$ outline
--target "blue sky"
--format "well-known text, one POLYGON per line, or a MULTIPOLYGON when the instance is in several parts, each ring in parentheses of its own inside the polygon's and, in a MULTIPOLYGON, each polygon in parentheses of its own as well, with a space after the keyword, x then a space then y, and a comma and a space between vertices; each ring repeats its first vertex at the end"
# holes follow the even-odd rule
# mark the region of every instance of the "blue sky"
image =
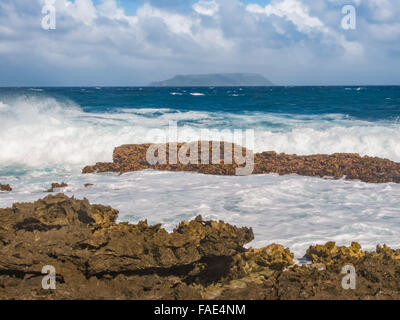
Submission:
POLYGON ((275 83, 285 85, 335 85, 400 84, 400 1, 388 0, 143 0, 55 0, 56 18, 57 25, 55 30, 42 30, 41 23, 44 16, 41 11, 47 0, 1 0, 0 5, 0 86, 95 85, 144 85, 152 81, 165 79, 177 74, 221 72, 259 72, 275 83), (357 22, 355 30, 344 30, 341 26, 343 6, 350 4, 355 7, 357 22))

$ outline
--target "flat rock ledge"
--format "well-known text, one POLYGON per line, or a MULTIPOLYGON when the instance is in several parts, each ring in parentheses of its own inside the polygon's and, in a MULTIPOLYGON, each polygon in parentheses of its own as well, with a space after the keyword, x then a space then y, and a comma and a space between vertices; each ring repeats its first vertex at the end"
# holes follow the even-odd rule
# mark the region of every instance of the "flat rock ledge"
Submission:
POLYGON ((305 254, 311 263, 301 266, 294 264, 292 252, 280 245, 274 243, 262 249, 246 249, 242 246, 254 238, 252 229, 245 227, 239 228, 220 221, 205 221, 199 216, 189 222, 182 222, 170 234, 159 225, 149 226, 145 220, 136 224, 116 223, 118 212, 110 207, 90 204, 87 200, 77 200, 61 194, 48 196, 33 203, 16 203, 10 208, 0 210, 0 299, 254 299, 400 299, 400 250, 393 250, 386 246, 378 246, 376 252, 364 252, 356 242, 349 247, 338 247, 332 242, 322 245, 311 246, 305 254), (357 290, 345 290, 342 286, 342 268, 346 265, 354 265, 356 272, 357 290), (51 265, 56 269, 56 290, 46 290, 42 288, 42 267, 51 265))
MULTIPOLYGON (((254 167, 253 174, 263 174, 276 173, 280 175, 291 174, 296 174, 304 176, 317 176, 322 178, 359 180, 372 183, 385 183, 389 182, 400 183, 400 164, 386 159, 366 156, 362 157, 357 154, 338 153, 330 155, 321 154, 304 156, 281 154, 271 151, 254 154, 254 167)), ((84 168, 81 173, 92 173, 115 172, 122 174, 128 172, 149 169, 173 171, 182 171, 218 175, 235 175, 235 169, 245 166, 236 164, 232 159, 233 164, 224 164, 224 143, 220 143, 220 160, 218 164, 212 164, 212 145, 219 142, 208 141, 209 150, 204 156, 209 158, 209 164, 201 164, 203 142, 198 141, 186 145, 198 144, 198 164, 183 164, 178 161, 174 164, 169 164, 169 144, 167 144, 167 164, 150 165, 146 158, 146 153, 151 144, 131 145, 123 145, 114 149, 112 164, 100 162, 84 168)), ((177 147, 180 151, 184 143, 177 143, 177 147)), ((237 145, 227 144, 233 146, 231 150, 241 147, 237 145)), ((246 149, 242 148, 242 155, 246 155, 246 149)), ((231 160, 233 154, 228 154, 231 160)), ((247 156, 253 153, 249 152, 247 156)))

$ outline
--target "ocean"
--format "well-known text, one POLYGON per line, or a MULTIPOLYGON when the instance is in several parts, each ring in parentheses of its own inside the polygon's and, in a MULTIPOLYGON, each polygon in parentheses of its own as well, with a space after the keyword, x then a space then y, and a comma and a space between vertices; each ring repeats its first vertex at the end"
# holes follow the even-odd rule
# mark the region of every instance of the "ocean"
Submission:
POLYGON ((200 214, 206 219, 220 219, 238 226, 253 227, 256 239, 249 246, 260 247, 276 242, 289 247, 300 258, 309 245, 333 240, 342 245, 347 245, 356 240, 366 249, 373 249, 379 242, 400 248, 400 208, 399 204, 400 184, 372 184, 356 181, 328 180, 312 177, 265 175, 238 177, 200 175, 193 173, 158 172, 150 170, 119 175, 110 173, 81 175, 81 170, 86 165, 111 160, 114 147, 124 144, 156 142, 147 134, 150 130, 167 128, 170 121, 177 121, 179 129, 179 141, 198 140, 200 129, 255 129, 255 152, 271 150, 299 155, 342 152, 381 157, 400 162, 400 87, 349 87, 240 87, 178 88, 125 87, 21 88, 0 88, 0 183, 8 183, 14 188, 12 193, 0 193, 0 207, 9 207, 15 202, 27 202, 42 198, 52 182, 66 182, 69 186, 63 190, 67 195, 114 207, 120 211, 119 220, 134 223, 146 219, 151 223, 162 223, 169 232, 182 220, 191 219, 200 214), (92 183, 92 187, 84 188, 85 183, 92 183))

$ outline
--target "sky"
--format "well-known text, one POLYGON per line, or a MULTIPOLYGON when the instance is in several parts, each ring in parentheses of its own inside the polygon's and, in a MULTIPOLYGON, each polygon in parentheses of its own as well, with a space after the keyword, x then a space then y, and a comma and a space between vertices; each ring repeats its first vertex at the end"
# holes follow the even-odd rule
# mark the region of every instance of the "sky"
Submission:
POLYGON ((253 72, 262 74, 277 85, 400 85, 400 0, 74 0, 0 0, 0 86, 142 86, 154 81, 167 79, 177 74, 253 72), (356 23, 354 31, 342 28, 342 7, 350 4, 355 8, 356 23), (56 22, 56 29, 42 29, 42 21, 48 12, 42 13, 42 9, 47 2, 54 2, 56 22))

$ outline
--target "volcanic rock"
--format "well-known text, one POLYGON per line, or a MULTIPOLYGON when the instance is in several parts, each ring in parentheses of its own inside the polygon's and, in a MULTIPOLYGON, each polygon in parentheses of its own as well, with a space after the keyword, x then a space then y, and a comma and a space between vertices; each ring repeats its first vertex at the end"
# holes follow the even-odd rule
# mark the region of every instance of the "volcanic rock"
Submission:
MULTIPOLYGON (((400 183, 400 164, 389 160, 375 157, 361 156, 357 154, 336 153, 331 155, 325 155, 321 154, 304 156, 281 154, 271 151, 254 154, 254 166, 253 174, 263 174, 276 173, 280 175, 291 174, 296 174, 304 176, 317 176, 322 178, 359 180, 372 183, 385 183, 389 182, 400 183)), ((121 174, 131 171, 135 171, 149 169, 175 171, 186 171, 217 175, 235 175, 236 169, 245 166, 236 164, 231 154, 225 155, 232 160, 225 164, 224 143, 203 141, 190 143, 187 145, 198 144, 198 161, 194 164, 183 164, 179 162, 179 157, 176 164, 170 164, 169 145, 167 143, 167 164, 149 164, 146 158, 146 153, 151 144, 135 145, 125 145, 115 148, 112 163, 106 163, 100 162, 94 165, 85 167, 82 172, 87 173, 117 172, 121 174), (215 143, 220 145, 220 161, 216 164, 212 164, 212 147, 215 143), (201 164, 202 157, 209 159, 208 164, 201 164), (208 149, 201 148, 202 144, 208 145, 208 149)), ((241 150, 243 156, 246 156, 246 149, 239 146, 227 143, 232 150, 241 150)), ((178 143, 177 147, 179 151, 185 144, 178 143)), ((251 151, 247 149, 247 157, 253 155, 251 151)))
POLYGON ((13 190, 12 189, 10 185, 8 184, 6 185, 0 184, 0 191, 5 191, 9 192, 13 190))
POLYGON ((51 188, 45 191, 45 192, 49 193, 53 193, 55 188, 56 189, 63 188, 68 186, 69 185, 63 182, 61 183, 52 183, 51 188))
POLYGON ((168 233, 159 225, 149 226, 145 220, 135 225, 115 222, 118 212, 112 208, 99 205, 90 205, 87 200, 76 200, 60 194, 31 203, 14 204, 12 208, 0 209, 0 298, 14 298, 33 299, 43 295, 48 298, 76 299, 105 298, 123 298, 142 299, 200 297, 199 293, 188 287, 184 280, 197 263, 207 263, 207 259, 232 256, 244 250, 242 246, 253 239, 252 230, 247 228, 237 228, 222 222, 204 221, 199 217, 189 222, 182 222, 172 233, 168 233), (50 292, 41 290, 41 271, 44 265, 53 265, 57 272, 57 290, 50 292))
POLYGON ((386 246, 378 246, 375 252, 362 251, 359 244, 354 243, 349 247, 338 247, 333 241, 323 245, 310 246, 306 255, 312 265, 295 265, 291 251, 278 244, 273 244, 261 249, 246 249, 242 246, 254 238, 252 230, 245 227, 239 228, 220 221, 204 221, 200 215, 191 221, 181 222, 170 234, 158 225, 151 226, 144 220, 137 224, 115 223, 119 212, 110 207, 90 204, 88 200, 78 200, 60 194, 48 196, 33 203, 16 203, 10 208, 0 210, 0 299, 254 299, 400 299, 400 250, 394 250, 386 246), (342 267, 351 264, 356 269, 357 290, 345 290, 342 286, 342 267), (43 266, 53 266, 56 271, 56 290, 46 290, 42 288, 43 266))

